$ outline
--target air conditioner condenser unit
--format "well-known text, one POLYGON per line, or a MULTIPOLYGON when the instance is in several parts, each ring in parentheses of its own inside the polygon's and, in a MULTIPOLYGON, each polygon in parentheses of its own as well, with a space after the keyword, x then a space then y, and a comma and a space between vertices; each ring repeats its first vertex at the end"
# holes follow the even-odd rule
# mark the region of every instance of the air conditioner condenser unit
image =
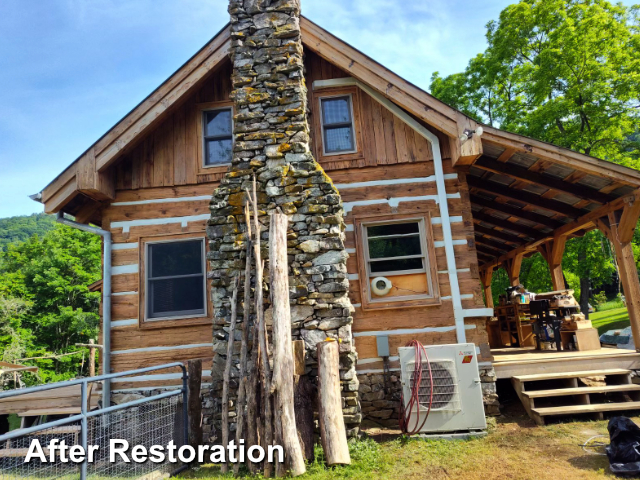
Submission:
MULTIPOLYGON (((477 431, 486 429, 482 390, 479 375, 476 348, 474 344, 443 345, 425 346, 431 368, 431 377, 429 373, 429 366, 426 360, 422 360, 422 376, 418 390, 419 409, 414 408, 408 419, 408 428, 414 428, 423 422, 431 403, 431 409, 425 424, 420 430, 420 433, 444 433, 477 431), (431 394, 431 378, 433 379, 433 394, 431 394)), ((406 409, 411 398, 415 371, 415 347, 399 347, 398 352, 400 361, 404 404, 406 409)))

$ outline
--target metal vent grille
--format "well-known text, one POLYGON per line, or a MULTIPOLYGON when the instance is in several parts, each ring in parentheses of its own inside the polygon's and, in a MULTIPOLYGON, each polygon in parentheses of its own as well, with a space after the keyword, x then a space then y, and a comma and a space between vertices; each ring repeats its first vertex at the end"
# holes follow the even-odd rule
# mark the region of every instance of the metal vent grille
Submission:
MULTIPOLYGON (((461 411, 460 403, 459 388, 456 368, 454 362, 450 360, 431 361, 431 372, 433 380, 433 392, 432 411, 461 411)), ((419 402, 422 409, 428 409, 430 396, 431 387, 428 364, 425 361, 422 366, 422 377, 419 388, 419 402)), ((411 372, 410 383, 412 390, 414 383, 414 368, 412 364, 409 368, 411 372)))

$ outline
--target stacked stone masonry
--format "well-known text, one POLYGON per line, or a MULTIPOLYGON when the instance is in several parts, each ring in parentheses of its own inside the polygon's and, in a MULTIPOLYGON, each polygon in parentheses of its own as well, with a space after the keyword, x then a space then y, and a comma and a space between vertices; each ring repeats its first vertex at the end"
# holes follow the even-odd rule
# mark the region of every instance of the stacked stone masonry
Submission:
MULTIPOLYGON (((235 140, 232 165, 215 192, 210 205, 211 215, 207 229, 209 240, 209 274, 214 315, 213 339, 215 356, 212 370, 213 436, 221 418, 220 394, 229 332, 231 287, 234 277, 244 270, 246 245, 244 214, 246 191, 251 189, 254 175, 257 181, 262 256, 268 261, 267 249, 269 214, 279 209, 289 216, 288 247, 293 338, 305 340, 307 375, 317 376, 316 344, 330 337, 340 340, 343 411, 349 432, 356 435, 361 418, 356 371, 356 355, 351 330, 353 309, 348 296, 349 283, 347 275, 343 210, 339 193, 311 153, 300 24, 300 0, 230 0, 232 46, 231 50, 235 140)), ((254 311, 241 305, 232 369, 230 418, 234 429, 241 329, 253 326, 254 311)), ((268 262, 264 271, 265 289, 266 323, 270 327, 270 311, 268 307, 268 262)))
MULTIPOLYGON (((402 385, 399 371, 393 371, 386 375, 382 373, 358 374, 360 403, 363 417, 368 420, 389 428, 398 428, 401 404, 402 385)), ((494 368, 482 366, 479 370, 486 416, 493 416, 500 415, 500 406, 496 389, 496 376, 494 368)))

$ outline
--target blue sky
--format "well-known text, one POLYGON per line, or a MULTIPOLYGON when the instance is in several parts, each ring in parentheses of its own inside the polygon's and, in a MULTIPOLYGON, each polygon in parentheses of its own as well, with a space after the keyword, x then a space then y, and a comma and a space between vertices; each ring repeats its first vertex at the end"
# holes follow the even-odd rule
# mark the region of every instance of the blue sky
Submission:
MULTIPOLYGON (((43 211, 42 206, 27 198, 42 188, 189 58, 228 22, 227 0, 1 0, 0 5, 0 218, 43 211)), ((448 74, 462 70, 470 58, 485 49, 485 25, 512 1, 500 0, 302 0, 303 14, 420 87, 427 89, 432 72, 448 74)))

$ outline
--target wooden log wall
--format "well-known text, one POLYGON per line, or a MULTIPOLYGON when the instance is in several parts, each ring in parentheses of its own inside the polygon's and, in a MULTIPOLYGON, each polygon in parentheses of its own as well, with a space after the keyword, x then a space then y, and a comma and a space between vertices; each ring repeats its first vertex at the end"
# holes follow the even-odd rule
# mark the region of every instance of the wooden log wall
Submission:
MULTIPOLYGON (((434 198, 437 194, 431 148, 426 141, 366 94, 360 91, 359 102, 363 143, 360 160, 321 161, 339 190, 345 206, 347 228, 348 270, 351 286, 351 300, 355 307, 353 330, 359 358, 358 371, 382 370, 382 360, 377 357, 376 335, 388 333, 392 356, 398 347, 415 338, 426 344, 456 343, 452 304, 439 209, 434 198), (434 239, 441 304, 436 306, 366 311, 362 309, 353 221, 355 215, 430 213, 434 239), (402 329, 422 329, 421 333, 405 334, 402 329)), ((204 238, 210 199, 221 175, 197 175, 201 139, 198 132, 198 103, 228 100, 230 68, 228 63, 203 84, 199 91, 177 108, 172 117, 139 144, 116 168, 116 200, 103 210, 103 227, 111 230, 114 243, 113 257, 112 368, 115 372, 176 361, 203 358, 203 387, 210 381, 212 331, 210 322, 178 320, 142 325, 139 321, 139 299, 141 238, 185 234, 200 234, 204 238)), ((484 307, 475 249, 473 224, 467 186, 461 182, 452 167, 448 141, 441 141, 458 273, 464 308, 484 307)), ((313 80, 348 77, 346 73, 307 51, 307 84, 311 87, 313 80)), ((141 378, 115 383, 114 390, 177 385, 180 380, 177 370, 152 380, 141 378)), ((466 319, 467 341, 480 345, 489 343, 483 319, 466 319)), ((317 115, 317 105, 310 103, 312 122, 317 115)), ((392 359, 391 368, 398 368, 397 362, 392 359)))

